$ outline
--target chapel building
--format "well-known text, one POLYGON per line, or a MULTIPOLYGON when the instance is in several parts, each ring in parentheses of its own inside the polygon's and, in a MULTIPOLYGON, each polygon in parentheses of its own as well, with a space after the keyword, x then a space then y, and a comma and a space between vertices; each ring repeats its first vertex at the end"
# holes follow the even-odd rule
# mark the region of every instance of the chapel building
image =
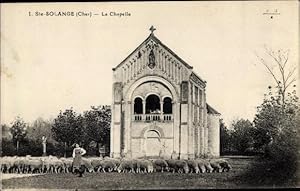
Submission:
POLYGON ((155 28, 151 27, 151 33, 129 56, 113 69, 113 93, 111 135, 110 153, 112 157, 118 158, 124 156, 132 158, 155 157, 189 159, 197 158, 205 156, 211 156, 218 157, 220 152, 220 138, 219 123, 220 113, 211 107, 206 101, 206 82, 202 79, 193 71, 193 67, 188 64, 178 56, 158 39, 153 32, 155 28))

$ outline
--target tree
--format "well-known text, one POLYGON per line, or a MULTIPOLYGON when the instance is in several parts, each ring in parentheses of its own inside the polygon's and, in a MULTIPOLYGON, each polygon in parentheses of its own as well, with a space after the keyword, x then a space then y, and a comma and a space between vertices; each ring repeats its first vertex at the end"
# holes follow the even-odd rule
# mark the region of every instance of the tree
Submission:
POLYGON ((91 107, 91 110, 85 111, 83 115, 84 119, 84 123, 86 131, 85 144, 90 144, 93 140, 93 142, 97 143, 97 151, 99 151, 99 148, 100 144, 108 146, 109 145, 110 135, 111 112, 111 110, 109 106, 99 106, 97 107, 91 107))
POLYGON ((239 120, 233 122, 232 127, 233 125, 233 131, 231 135, 232 137, 232 145, 240 154, 244 154, 247 150, 251 149, 253 145, 253 127, 252 123, 248 120, 243 119, 239 119, 239 120))
POLYGON ((284 124, 286 120, 291 119, 289 113, 293 113, 297 110, 298 104, 298 98, 296 95, 296 90, 291 92, 289 89, 292 86, 294 89, 297 85, 293 84, 296 81, 295 74, 296 67, 288 67, 289 54, 289 50, 285 51, 281 50, 274 51, 265 47, 266 53, 269 59, 257 56, 260 62, 265 66, 269 73, 272 77, 276 85, 275 87, 269 86, 269 93, 265 97, 262 104, 258 107, 258 111, 255 117, 254 122, 256 129, 256 138, 255 147, 264 150, 268 144, 270 144, 278 134, 285 127, 284 124))
MULTIPOLYGON (((279 99, 281 99, 277 94, 273 95, 271 88, 269 88, 269 94, 265 98, 262 104, 258 108, 257 114, 255 116, 254 120, 255 130, 254 134, 255 138, 255 142, 254 144, 255 148, 259 149, 263 151, 267 151, 270 144, 276 144, 278 139, 284 132, 287 133, 296 132, 299 128, 296 122, 299 111, 298 98, 295 91, 292 93, 287 93, 286 99, 284 103, 279 99)), ((294 137, 287 138, 286 142, 294 137)))
POLYGON ((19 149, 19 145, 20 141, 24 140, 25 136, 26 138, 27 130, 27 125, 23 120, 22 118, 18 117, 12 122, 12 125, 10 130, 12 135, 12 137, 13 141, 16 142, 16 149, 18 154, 19 149))
POLYGON ((225 154, 226 152, 230 152, 231 150, 231 132, 226 126, 223 120, 221 118, 220 121, 220 150, 221 154, 225 154))
POLYGON ((260 61, 266 68, 271 75, 275 82, 278 89, 278 96, 280 96, 280 100, 283 104, 283 106, 285 105, 286 97, 287 92, 289 87, 297 80, 294 76, 297 67, 293 67, 289 69, 288 70, 287 65, 289 58, 289 50, 283 51, 285 50, 280 50, 274 51, 270 49, 265 46, 265 49, 266 53, 271 60, 266 59, 268 58, 263 58, 257 55, 257 56, 260 61), (275 70, 272 69, 275 68, 275 70), (279 75, 276 74, 278 73, 279 75))
POLYGON ((5 124, 1 124, 2 139, 11 139, 12 137, 11 133, 10 132, 10 127, 9 126, 5 124))
POLYGON ((272 179, 276 180, 278 176, 283 177, 282 180, 285 181, 289 178, 295 175, 297 167, 297 160, 299 156, 299 141, 300 137, 299 134, 300 114, 298 98, 296 94, 296 90, 290 90, 291 87, 296 88, 296 85, 292 84, 296 81, 294 74, 296 67, 294 67, 290 70, 287 70, 289 51, 285 51, 279 50, 276 52, 266 49, 268 54, 276 64, 275 65, 279 72, 277 73, 273 71, 269 61, 268 63, 265 59, 260 58, 261 63, 266 67, 276 83, 276 87, 269 86, 269 93, 265 95, 263 102, 257 109, 257 113, 254 119, 254 125, 255 129, 254 134, 254 146, 258 149, 262 150, 266 159, 268 167, 263 167, 270 170, 267 173, 272 175, 272 179))
POLYGON ((60 111, 59 115, 54 119, 54 123, 52 127, 53 136, 55 140, 61 143, 64 143, 65 151, 65 157, 67 148, 76 143, 80 144, 83 140, 85 131, 84 132, 83 123, 83 118, 80 114, 79 116, 72 108, 64 111, 64 112, 60 111))
POLYGON ((33 123, 28 126, 28 130, 27 137, 31 139, 36 139, 41 141, 42 136, 43 136, 47 137, 47 141, 49 142, 53 142, 53 133, 51 130, 52 125, 53 122, 49 120, 44 120, 44 119, 40 117, 35 120, 34 121, 33 123))

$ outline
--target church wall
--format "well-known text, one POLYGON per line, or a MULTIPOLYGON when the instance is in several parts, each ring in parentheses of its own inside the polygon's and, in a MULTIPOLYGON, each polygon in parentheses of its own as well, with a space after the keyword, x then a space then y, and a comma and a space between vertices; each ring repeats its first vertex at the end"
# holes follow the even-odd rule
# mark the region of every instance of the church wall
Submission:
POLYGON ((188 149, 189 145, 188 138, 189 133, 188 128, 188 104, 181 104, 181 117, 180 134, 180 158, 185 159, 189 158, 188 157, 188 149))
POLYGON ((124 116, 124 133, 123 131, 124 137, 124 148, 123 152, 126 153, 131 150, 130 147, 131 136, 130 138, 131 130, 131 119, 132 113, 131 111, 132 103, 131 101, 127 101, 126 103, 125 101, 124 107, 125 111, 124 116))
POLYGON ((111 151, 113 156, 111 157, 120 157, 120 155, 121 149, 120 151, 121 145, 121 121, 120 123, 121 115, 120 117, 121 109, 121 105, 119 104, 115 104, 117 105, 113 105, 112 111, 113 113, 112 124, 113 124, 111 128, 111 151), (119 118, 116 117, 118 116, 119 118))
POLYGON ((160 133, 161 137, 160 138, 161 143, 165 148, 162 147, 161 150, 165 152, 162 153, 170 158, 174 148, 173 141, 174 137, 173 136, 173 123, 171 122, 166 123, 160 122, 151 123, 137 122, 132 122, 131 125, 131 139, 130 152, 132 152, 132 157, 134 158, 141 157, 146 154, 146 150, 147 132, 150 130, 154 130, 160 133))
POLYGON ((220 126, 219 122, 220 116, 219 114, 208 114, 208 152, 209 156, 211 156, 218 157, 220 154, 220 126))
POLYGON ((205 113, 204 108, 206 108, 206 103, 204 98, 205 84, 202 82, 192 73, 191 77, 190 78, 190 86, 191 91, 190 96, 191 100, 190 105, 190 114, 191 118, 190 119, 190 128, 191 132, 189 137, 190 139, 190 157, 202 157, 204 154, 204 148, 205 144, 204 141, 206 141, 204 125, 206 116, 205 113))
POLYGON ((176 102, 175 104, 174 102, 174 116, 177 116, 176 119, 174 117, 173 127, 174 125, 173 132, 173 138, 174 136, 173 143, 173 154, 175 158, 179 157, 180 149, 180 122, 181 124, 180 117, 180 102, 176 102))
POLYGON ((121 112, 122 88, 122 84, 117 82, 113 84, 113 89, 112 96, 113 100, 112 109, 112 114, 111 139, 110 138, 111 149, 110 147, 112 157, 120 157, 121 147, 121 114, 122 110, 121 112))
POLYGON ((162 46, 153 39, 149 39, 142 43, 140 47, 121 63, 118 67, 113 69, 114 71, 114 82, 121 82, 125 88, 133 82, 138 79, 144 76, 153 75, 157 75, 167 79, 174 84, 179 85, 183 80, 188 81, 192 70, 185 65, 181 63, 177 58, 162 46), (148 65, 149 58, 149 54, 152 49, 155 55, 155 60, 156 66, 150 69, 148 65))
POLYGON ((155 129, 154 124, 162 129, 164 136, 159 138, 164 147, 164 155, 169 157, 172 153, 175 157, 180 154, 180 158, 186 159, 207 154, 209 144, 208 139, 210 132, 207 128, 207 118, 205 87, 205 82, 192 72, 192 68, 186 64, 158 42, 155 38, 150 37, 145 41, 128 57, 116 68, 113 69, 113 95, 112 116, 111 139, 111 152, 117 157, 122 150, 133 157, 141 157, 145 154, 144 150, 146 139, 141 134, 150 127, 155 129), (173 121, 165 123, 155 122, 146 123, 145 121, 139 122, 135 122, 133 119, 134 110, 133 112, 134 98, 138 96, 142 97, 144 101, 148 93, 155 93, 161 97, 166 96, 170 96, 173 101, 173 121), (153 89, 149 86, 138 88, 142 83, 147 83, 150 81, 160 85, 153 89), (152 50, 155 56, 155 67, 149 66, 149 55, 152 50), (163 86, 173 88, 171 92, 162 87, 163 86))
POLYGON ((149 122, 150 123, 140 122, 135 122, 133 121, 131 125, 131 129, 132 129, 131 133, 131 137, 140 138, 144 138, 145 135, 144 134, 147 130, 156 129, 158 128, 160 132, 161 133, 162 133, 164 137, 171 138, 173 138, 173 122, 157 122, 153 123, 149 122))

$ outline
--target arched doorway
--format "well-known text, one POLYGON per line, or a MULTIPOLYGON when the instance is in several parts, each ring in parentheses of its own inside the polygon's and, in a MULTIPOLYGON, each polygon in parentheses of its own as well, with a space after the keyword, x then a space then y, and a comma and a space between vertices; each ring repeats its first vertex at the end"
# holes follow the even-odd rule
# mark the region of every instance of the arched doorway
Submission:
POLYGON ((160 137, 157 131, 153 130, 149 130, 146 134, 146 155, 149 156, 159 156, 159 155, 161 148, 161 144, 160 137))

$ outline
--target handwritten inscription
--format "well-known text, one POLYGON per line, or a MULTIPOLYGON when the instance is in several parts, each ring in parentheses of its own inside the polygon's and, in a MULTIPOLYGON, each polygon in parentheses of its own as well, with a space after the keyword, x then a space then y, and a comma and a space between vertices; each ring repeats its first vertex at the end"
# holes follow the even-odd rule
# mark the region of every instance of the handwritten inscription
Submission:
POLYGON ((264 13, 263 11, 263 15, 271 16, 269 17, 272 19, 273 19, 275 15, 280 15, 280 11, 279 13, 278 9, 266 9, 264 13))

